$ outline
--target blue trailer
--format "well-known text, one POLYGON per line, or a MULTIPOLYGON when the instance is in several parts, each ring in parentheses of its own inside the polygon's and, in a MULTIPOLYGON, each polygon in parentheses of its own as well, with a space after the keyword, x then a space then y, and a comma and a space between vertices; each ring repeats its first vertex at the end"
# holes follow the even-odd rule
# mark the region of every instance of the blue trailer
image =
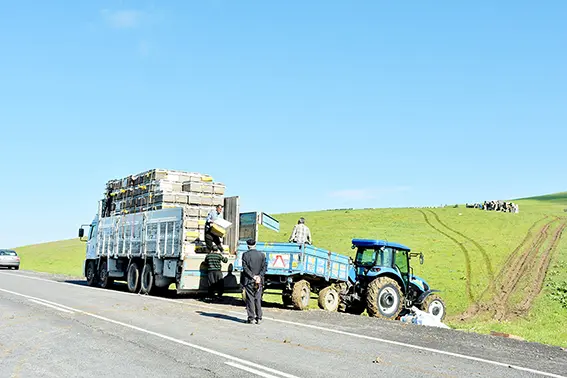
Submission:
MULTIPOLYGON (((266 255, 267 269, 265 277, 265 287, 282 289, 282 300, 285 305, 292 305, 297 309, 302 310, 308 307, 312 291, 320 296, 318 302, 321 308, 330 311, 336 311, 340 302, 338 289, 334 286, 347 283, 351 266, 349 258, 350 257, 306 244, 257 242, 256 249, 266 255)), ((240 241, 238 245, 237 254, 234 266, 235 272, 242 272, 242 254, 248 250, 246 242, 240 241)))

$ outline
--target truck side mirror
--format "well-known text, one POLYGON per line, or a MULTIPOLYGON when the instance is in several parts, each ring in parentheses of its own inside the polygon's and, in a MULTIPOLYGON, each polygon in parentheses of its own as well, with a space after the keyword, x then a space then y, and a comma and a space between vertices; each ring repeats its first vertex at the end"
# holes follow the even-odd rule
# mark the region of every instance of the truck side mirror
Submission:
POLYGON ((78 234, 79 238, 83 238, 84 234, 84 230, 81 226, 81 228, 79 228, 78 234))
POLYGON ((424 257, 423 253, 420 253, 420 264, 423 265, 424 261, 424 257))

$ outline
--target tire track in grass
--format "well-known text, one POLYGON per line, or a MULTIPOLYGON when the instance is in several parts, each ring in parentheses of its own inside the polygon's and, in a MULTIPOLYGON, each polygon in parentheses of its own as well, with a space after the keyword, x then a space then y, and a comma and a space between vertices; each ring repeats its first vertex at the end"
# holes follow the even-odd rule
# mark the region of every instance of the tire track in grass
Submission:
POLYGON ((521 315, 527 313, 531 307, 534 301, 541 291, 553 256, 561 239, 564 230, 567 224, 563 221, 557 229, 554 234, 550 244, 545 252, 542 256, 536 270, 537 275, 527 293, 525 298, 516 314, 521 315))
POLYGON ((555 216, 552 220, 544 224, 530 245, 516 259, 512 259, 510 265, 506 268, 499 286, 500 290, 495 298, 485 306, 483 306, 483 311, 493 315, 493 318, 498 321, 508 318, 512 312, 511 304, 509 302, 512 294, 518 290, 518 284, 525 275, 529 280, 529 274, 526 274, 526 270, 529 265, 537 259, 543 246, 548 239, 548 232, 551 225, 560 219, 555 216))
POLYGON ((471 289, 471 268, 470 263, 469 252, 465 246, 460 242, 456 239, 435 226, 431 222, 424 211, 418 210, 423 216, 425 221, 432 229, 446 237, 452 241, 460 248, 463 253, 465 260, 465 271, 466 277, 465 286, 466 294, 469 300, 470 304, 477 304, 477 302, 474 298, 471 289))
MULTIPOLYGON (((544 217, 536 221, 531 225, 523 239, 513 251, 509 254, 506 260, 502 265, 502 267, 499 271, 495 278, 495 284, 501 280, 505 273, 507 269, 506 269, 513 261, 517 256, 518 252, 523 249, 527 242, 531 239, 533 231, 540 222, 548 218, 550 216, 546 215, 544 217)), ((490 288, 489 284, 481 294, 479 300, 483 298, 486 294, 490 288)))
MULTIPOLYGON (((485 265, 487 270, 489 281, 488 288, 492 291, 493 295, 496 293, 495 287, 494 272, 490 258, 485 249, 475 240, 452 228, 440 220, 439 215, 432 210, 427 210, 433 214, 438 223, 448 230, 473 243, 474 246, 478 249, 482 256, 485 265)), ((480 300, 483 297, 479 295, 478 299, 480 300)))

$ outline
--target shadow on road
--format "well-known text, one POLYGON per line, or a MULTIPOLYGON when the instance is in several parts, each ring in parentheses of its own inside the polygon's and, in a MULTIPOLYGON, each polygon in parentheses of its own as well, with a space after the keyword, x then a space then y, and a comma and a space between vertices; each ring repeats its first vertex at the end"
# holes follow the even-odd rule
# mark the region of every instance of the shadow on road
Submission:
POLYGON ((226 315, 225 314, 211 313, 200 311, 196 312, 202 316, 214 318, 227 320, 239 323, 246 323, 246 320, 232 316, 226 315))
MULTIPOLYGON (((239 307, 244 307, 245 303, 240 296, 235 296, 225 295, 219 298, 208 299, 206 293, 177 293, 176 290, 168 290, 164 291, 161 291, 157 294, 155 296, 173 299, 192 299, 203 303, 210 304, 223 305, 239 307)), ((129 292, 127 284, 124 282, 114 282, 109 290, 113 290, 123 292, 129 292)), ((264 300, 262 302, 262 307, 267 308, 286 309, 289 308, 280 303, 268 302, 264 300)), ((86 280, 67 279, 63 281, 63 282, 79 286, 88 286, 86 280)))

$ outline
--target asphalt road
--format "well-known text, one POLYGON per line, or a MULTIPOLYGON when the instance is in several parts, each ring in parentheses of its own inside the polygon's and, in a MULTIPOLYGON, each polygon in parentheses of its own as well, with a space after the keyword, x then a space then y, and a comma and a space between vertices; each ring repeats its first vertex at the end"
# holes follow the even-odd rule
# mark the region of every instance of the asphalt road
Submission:
POLYGON ((391 376, 450 377, 567 377, 567 352, 559 348, 496 337, 374 319, 365 317, 319 311, 302 312, 267 308, 262 325, 245 324, 245 310, 238 303, 208 304, 189 298, 160 298, 127 293, 122 291, 90 288, 79 282, 62 282, 64 278, 26 272, 0 271, 0 377, 193 377, 339 377, 350 376, 365 377, 387 375, 391 376))

